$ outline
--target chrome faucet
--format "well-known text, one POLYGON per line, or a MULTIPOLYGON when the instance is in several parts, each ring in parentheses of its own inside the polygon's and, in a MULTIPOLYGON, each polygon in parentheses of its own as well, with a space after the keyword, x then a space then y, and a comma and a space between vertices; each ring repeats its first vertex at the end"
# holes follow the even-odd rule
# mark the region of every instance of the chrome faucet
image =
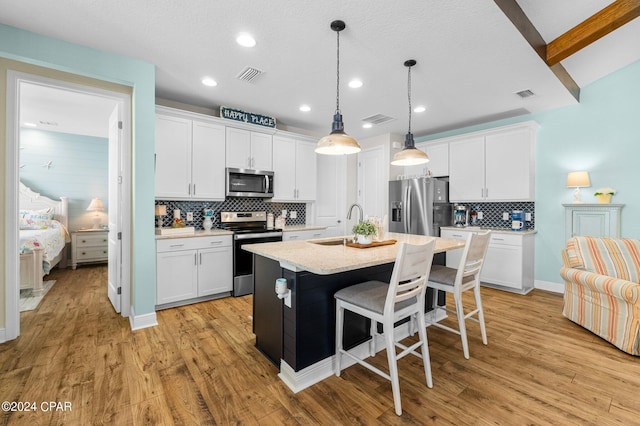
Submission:
POLYGON ((353 203, 349 208, 347 218, 349 221, 351 218, 352 212, 354 207, 357 207, 359 211, 359 219, 358 223, 362 222, 363 220, 363 210, 361 206, 357 203, 353 203))

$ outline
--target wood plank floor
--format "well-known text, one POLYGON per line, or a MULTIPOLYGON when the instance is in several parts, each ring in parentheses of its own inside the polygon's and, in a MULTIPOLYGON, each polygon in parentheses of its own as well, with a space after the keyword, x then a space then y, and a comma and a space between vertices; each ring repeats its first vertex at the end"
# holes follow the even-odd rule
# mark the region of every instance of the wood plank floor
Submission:
MULTIPOLYGON (((433 327, 428 330, 434 382, 433 390, 426 387, 420 359, 408 356, 399 362, 403 417, 395 416, 390 383, 358 365, 348 368, 339 379, 334 376, 295 395, 277 378, 277 370, 254 348, 251 330, 251 296, 223 299, 158 312, 159 326, 131 333, 128 320, 115 315, 106 296, 106 266, 87 266, 72 270, 54 271, 50 278, 58 281, 35 311, 21 313, 22 335, 17 340, 0 345, 0 399, 4 401, 37 402, 38 412, 0 412, 0 424, 21 425, 61 424, 70 425, 107 424, 127 425, 286 424, 423 424, 584 425, 640 424, 640 359, 624 353, 561 316, 562 295, 535 290, 526 297, 483 287, 489 346, 482 345, 477 324, 469 324, 471 360, 464 360, 458 336, 433 327), (72 411, 42 411, 40 404, 47 401, 72 402, 72 411)), ((374 361, 386 370, 386 357, 380 352, 374 361)))

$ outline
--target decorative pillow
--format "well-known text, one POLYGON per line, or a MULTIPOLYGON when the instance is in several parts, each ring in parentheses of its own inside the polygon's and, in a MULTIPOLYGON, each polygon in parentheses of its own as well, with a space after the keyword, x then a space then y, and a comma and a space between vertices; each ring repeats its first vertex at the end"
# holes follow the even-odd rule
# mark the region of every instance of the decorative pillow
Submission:
POLYGON ((35 210, 20 210, 19 215, 19 229, 24 230, 35 230, 46 229, 49 227, 54 216, 54 211, 50 208, 45 209, 35 210))

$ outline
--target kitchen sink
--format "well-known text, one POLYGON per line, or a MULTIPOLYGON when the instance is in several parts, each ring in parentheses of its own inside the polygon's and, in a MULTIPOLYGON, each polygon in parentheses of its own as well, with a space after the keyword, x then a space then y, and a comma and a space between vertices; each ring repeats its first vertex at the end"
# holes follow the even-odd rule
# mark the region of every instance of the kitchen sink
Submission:
POLYGON ((330 246, 341 245, 343 245, 344 238, 338 238, 340 239, 322 240, 313 240, 307 241, 314 244, 330 246))

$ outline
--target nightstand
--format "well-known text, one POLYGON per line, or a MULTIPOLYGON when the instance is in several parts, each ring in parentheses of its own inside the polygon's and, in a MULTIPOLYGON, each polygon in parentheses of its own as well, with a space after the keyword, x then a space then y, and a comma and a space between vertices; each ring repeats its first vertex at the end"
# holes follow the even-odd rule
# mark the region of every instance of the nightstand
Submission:
POLYGON ((78 264, 89 263, 99 263, 108 262, 108 230, 104 229, 87 229, 85 230, 78 230, 71 233, 72 255, 72 262, 71 267, 75 270, 78 264))

